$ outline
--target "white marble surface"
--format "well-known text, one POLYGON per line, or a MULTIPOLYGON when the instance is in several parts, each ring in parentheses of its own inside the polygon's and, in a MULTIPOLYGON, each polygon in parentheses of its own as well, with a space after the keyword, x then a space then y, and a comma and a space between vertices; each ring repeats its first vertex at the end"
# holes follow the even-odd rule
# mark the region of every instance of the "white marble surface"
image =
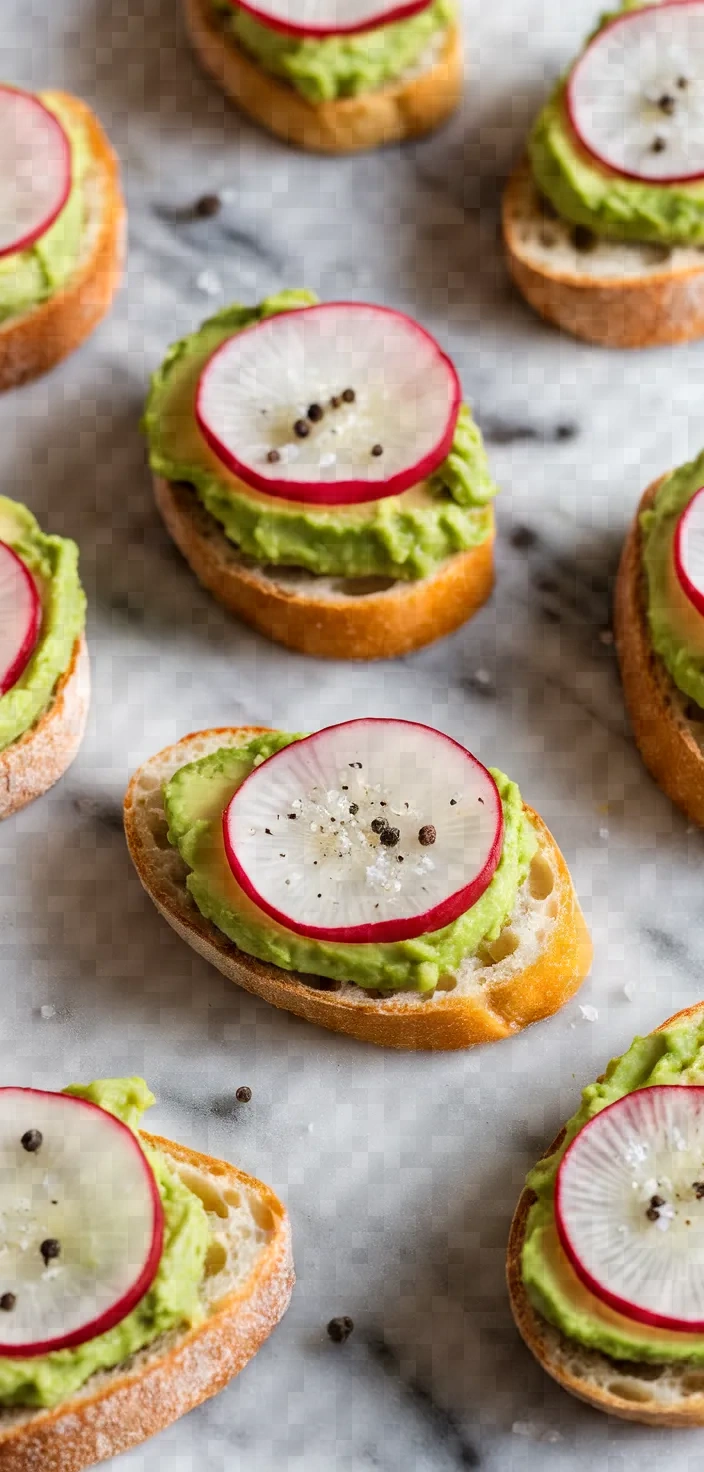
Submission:
POLYGON ((240 1379, 208 1406, 113 1465, 127 1472, 224 1472, 232 1468, 428 1472, 480 1465, 497 1472, 668 1467, 683 1472, 704 1455, 702 1434, 654 1432, 609 1422, 558 1391, 517 1341, 503 1286, 503 1257, 510 1216, 525 1171, 610 1055, 703 991, 702 842, 644 776, 628 733, 611 649, 602 641, 617 550, 643 484, 701 447, 704 344, 628 357, 579 346, 540 324, 510 291, 497 247, 498 187, 539 99, 592 21, 596 0, 470 0, 465 19, 471 72, 463 112, 440 138, 400 151, 338 163, 295 155, 246 125, 196 71, 173 2, 3 0, 2 71, 12 81, 69 86, 94 103, 122 153, 131 215, 129 276, 111 317, 85 349, 47 379, 0 403, 0 484, 57 529, 78 537, 89 603, 95 691, 88 741, 68 778, 0 834, 0 1024, 4 1080, 56 1086, 110 1072, 143 1071, 160 1097, 156 1125, 195 1146, 224 1154, 272 1183, 290 1204, 299 1282, 287 1319, 240 1379), (570 862, 597 947, 593 978, 562 1014, 513 1041, 464 1055, 397 1057, 325 1034, 236 991, 177 941, 142 894, 120 836, 119 803, 130 770, 145 756, 193 727, 244 720, 300 728, 363 713, 420 716, 446 729, 513 774, 552 826, 570 862), (173 337, 191 328, 219 302, 304 282, 326 295, 370 296, 412 310, 448 344, 487 431, 501 486, 498 592, 476 622, 443 644, 405 660, 369 668, 312 662, 283 652, 233 622, 199 590, 162 531, 152 504, 138 421, 147 375, 173 337), (186 224, 173 217, 207 187, 228 190, 228 207, 217 220, 186 224), (334 1313, 352 1314, 357 1331, 345 1347, 329 1344, 323 1326, 334 1313), (529 552, 510 546, 516 524, 538 533, 529 552), (253 1103, 234 1112, 231 1094, 241 1082, 253 1087, 253 1103), (599 1009, 596 1023, 583 1019, 579 1002, 599 1009))

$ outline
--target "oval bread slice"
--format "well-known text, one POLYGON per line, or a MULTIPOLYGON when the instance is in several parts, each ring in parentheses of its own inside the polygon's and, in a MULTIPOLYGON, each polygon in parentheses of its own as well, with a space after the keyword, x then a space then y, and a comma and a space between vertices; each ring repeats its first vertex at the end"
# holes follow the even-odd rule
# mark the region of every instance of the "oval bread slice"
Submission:
MULTIPOLYGON (((536 1199, 535 1194, 526 1188, 521 1195, 511 1226, 507 1255, 507 1282, 513 1316, 521 1336, 544 1370, 563 1387, 578 1398, 609 1414, 650 1425, 675 1427, 704 1426, 704 1375, 699 1367, 690 1369, 686 1366, 621 1363, 568 1339, 534 1309, 524 1288, 521 1271, 521 1258, 528 1214, 536 1199)), ((700 1019, 704 1014, 704 1002, 675 1014, 655 1031, 665 1031, 675 1023, 700 1019)), ((563 1130, 545 1152, 543 1158, 553 1153, 563 1141, 563 1130)))
POLYGON ((124 253, 125 210, 121 192, 117 158, 97 118, 81 100, 61 92, 46 93, 48 101, 53 95, 87 133, 91 162, 84 184, 87 218, 84 226, 81 255, 73 275, 48 300, 0 323, 0 391, 12 388, 51 369, 84 341, 107 313, 120 280, 124 253))
POLYGON ((700 250, 621 242, 595 236, 585 249, 578 248, 574 226, 548 211, 538 192, 527 160, 523 160, 510 178, 503 197, 503 234, 510 274, 527 302, 543 317, 574 336, 596 344, 616 348, 638 348, 683 342, 704 336, 704 262, 700 250))
POLYGON ((165 919, 201 956, 246 990, 313 1023, 380 1046, 404 1049, 458 1049, 504 1038, 557 1011, 577 989, 591 968, 592 946, 564 859, 540 817, 527 810, 538 833, 540 846, 529 876, 518 895, 515 911, 496 943, 463 967, 460 976, 445 978, 431 996, 406 991, 390 997, 372 996, 358 986, 288 972, 244 954, 200 914, 186 887, 187 867, 169 843, 162 798, 163 784, 182 766, 224 746, 243 744, 263 728, 216 729, 194 734, 158 754, 136 771, 126 794, 124 814, 128 846, 142 884, 165 919))
POLYGON ((449 29, 438 55, 431 51, 427 68, 378 90, 353 97, 313 104, 285 82, 269 75, 226 34, 209 0, 184 0, 186 25, 194 49, 205 70, 214 77, 231 99, 256 122, 287 142, 312 151, 340 154, 362 151, 422 135, 442 125, 454 111, 461 97, 463 68, 461 35, 456 25, 449 29))
POLYGON ((85 638, 82 634, 74 647, 71 664, 58 683, 53 699, 37 723, 0 753, 0 820, 11 816, 53 786, 70 766, 78 752, 85 732, 90 698, 90 663, 85 638))
POLYGON ((704 718, 673 682, 664 664, 652 648, 647 620, 646 583, 643 565, 640 514, 653 504, 661 479, 646 489, 624 543, 615 590, 614 619, 615 640, 626 702, 636 742, 646 766, 662 789, 690 819, 704 827, 704 718))
POLYGON ((289 1220, 285 1208, 268 1187, 227 1163, 195 1152, 181 1145, 141 1131, 144 1143, 163 1152, 176 1172, 204 1203, 213 1235, 201 1292, 203 1320, 192 1328, 170 1330, 116 1369, 97 1373, 63 1403, 51 1409, 0 1408, 0 1472, 78 1472, 136 1446, 221 1390, 258 1350, 287 1309, 294 1283, 289 1220))
POLYGON ((154 477, 155 495, 159 511, 174 541, 203 586, 231 612, 277 642, 305 654, 329 658, 364 660, 394 657, 408 653, 453 632, 477 612, 490 595, 494 581, 494 526, 492 514, 491 532, 478 547, 451 555, 432 576, 415 581, 321 577, 296 568, 261 567, 241 554, 189 486, 154 477))

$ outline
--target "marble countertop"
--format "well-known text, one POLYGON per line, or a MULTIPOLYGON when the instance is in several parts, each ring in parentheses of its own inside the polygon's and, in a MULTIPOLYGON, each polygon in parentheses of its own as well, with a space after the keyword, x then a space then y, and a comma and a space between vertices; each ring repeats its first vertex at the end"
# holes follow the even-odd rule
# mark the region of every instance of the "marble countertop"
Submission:
POLYGON ((628 732, 608 629, 612 581, 621 540, 644 484, 701 448, 704 344, 629 356, 581 346, 541 324, 511 291, 497 246, 499 187, 540 99, 591 24, 597 0, 470 0, 465 11, 469 77, 463 110, 443 135, 415 146, 340 162, 296 155, 246 124, 197 72, 172 1, 5 0, 0 30, 7 79, 74 89, 96 106, 123 159, 130 212, 130 270, 111 317, 84 349, 49 377, 0 402, 1 490, 27 501, 51 528, 78 537, 89 600, 94 696, 88 738, 69 776, 0 833, 0 1026, 5 1080, 57 1087, 68 1080, 142 1070, 159 1096, 155 1127, 261 1175, 287 1200, 292 1216, 299 1283, 287 1318, 246 1371, 219 1397, 112 1466, 124 1472, 224 1472, 232 1468, 404 1472, 530 1472, 690 1468, 702 1435, 650 1431, 609 1421, 562 1394, 535 1366, 512 1326, 502 1277, 507 1227, 525 1172, 609 1056, 703 991, 702 841, 646 778, 628 732), (420 717, 442 727, 512 774, 552 827, 568 858, 596 945, 593 977, 558 1017, 513 1040, 461 1055, 395 1056, 319 1031, 236 990, 177 940, 142 893, 121 837, 120 801, 129 773, 141 759, 194 727, 251 721, 298 729, 365 713, 420 717), (474 623, 440 645, 396 662, 369 667, 315 662, 285 652, 230 620, 197 586, 162 530, 153 505, 138 422, 147 377, 168 343, 229 299, 253 300, 285 284, 388 302, 417 314, 453 353, 488 439, 501 494, 498 592, 474 623), (183 207, 213 188, 227 201, 218 218, 184 223, 183 207), (355 1333, 344 1347, 329 1343, 324 1324, 340 1312, 354 1317, 355 1333), (253 1088, 251 1105, 232 1107, 237 1085, 253 1088), (511 544, 516 527, 535 533, 527 549, 511 544))

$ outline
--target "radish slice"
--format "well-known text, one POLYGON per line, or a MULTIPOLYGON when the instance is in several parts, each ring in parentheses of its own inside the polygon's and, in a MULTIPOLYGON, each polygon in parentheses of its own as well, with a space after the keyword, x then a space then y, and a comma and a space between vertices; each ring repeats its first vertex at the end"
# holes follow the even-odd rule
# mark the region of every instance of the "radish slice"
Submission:
POLYGON ((29 661, 38 639, 41 620, 41 600, 34 580, 28 569, 12 549, 0 541, 0 697, 15 685, 29 661))
POLYGON ((357 943, 404 940, 444 927, 472 907, 486 890, 500 860, 503 837, 503 811, 496 784, 487 769, 461 745, 430 727, 402 720, 360 719, 329 727, 284 748, 255 769, 238 789, 222 816, 227 856, 236 881, 257 906, 292 931, 318 939, 357 943))
POLYGON ((252 487, 290 500, 321 504, 350 504, 396 495, 429 476, 449 454, 462 396, 456 371, 435 340, 411 318, 386 308, 342 301, 274 315, 236 334, 215 351, 201 374, 196 397, 196 418, 205 440, 227 468, 252 487))
POLYGON ((704 1332, 704 1086, 666 1085, 637 1089, 603 1110, 585 1125, 565 1153, 558 1172, 555 1200, 556 1221, 561 1243, 578 1276, 597 1297, 630 1319, 669 1330, 704 1332))
POLYGON ((673 543, 673 551, 676 574, 684 593, 698 613, 704 617, 704 487, 695 494, 679 517, 673 543))
POLYGON ((237 8, 244 10, 270 28, 295 36, 320 37, 349 34, 388 25, 405 19, 427 8, 431 0, 408 0, 404 3, 388 3, 380 6, 379 0, 269 0, 269 4, 254 5, 237 0, 237 8))
POLYGON ((135 1135, 115 1117, 90 1102, 67 1095, 22 1088, 0 1088, 0 1356, 32 1357, 82 1344, 122 1321, 148 1290, 156 1274, 162 1253, 164 1217, 156 1179, 135 1135))
POLYGON ((573 69, 567 87, 567 104, 571 122, 583 146, 601 163, 628 177, 663 184, 694 180, 704 176, 704 0, 673 0, 622 14, 597 34, 573 69))
POLYGON ((65 205, 71 189, 72 173, 70 143, 61 124, 36 96, 7 86, 0 86, 0 256, 25 250, 47 231, 65 205))

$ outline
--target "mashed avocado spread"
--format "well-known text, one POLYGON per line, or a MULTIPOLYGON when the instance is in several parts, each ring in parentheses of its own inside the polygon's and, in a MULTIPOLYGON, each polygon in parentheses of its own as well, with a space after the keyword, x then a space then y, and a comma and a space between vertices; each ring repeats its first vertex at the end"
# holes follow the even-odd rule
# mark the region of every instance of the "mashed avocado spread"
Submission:
POLYGON ((687 600, 676 577, 673 558, 673 539, 677 520, 687 504, 704 483, 704 452, 695 461, 678 469, 667 476, 658 490, 653 507, 641 515, 643 559, 647 582, 647 614, 652 643, 677 687, 699 706, 704 707, 704 619, 687 600))
POLYGON ((554 1221, 554 1191, 558 1167, 568 1145, 590 1117, 631 1091, 653 1085, 704 1084, 704 1022, 684 1022, 663 1032, 637 1038, 625 1054, 609 1064, 603 1082, 590 1085, 583 1091, 581 1107, 567 1125, 564 1140, 556 1151, 538 1163, 527 1177, 527 1185, 538 1197, 529 1214, 522 1259, 523 1281, 534 1307, 569 1338, 621 1361, 692 1361, 704 1364, 704 1335, 658 1329, 634 1322, 603 1304, 581 1284, 564 1255, 558 1241, 554 1221))
POLYGON ((432 991, 442 976, 456 971, 464 957, 474 956, 482 943, 495 941, 513 910, 519 888, 525 878, 537 846, 536 834, 525 814, 519 788, 499 771, 492 770, 504 807, 504 839, 501 859, 487 890, 470 910, 445 928, 407 941, 372 944, 340 944, 311 939, 290 931, 261 911, 241 890, 229 868, 222 835, 222 813, 233 794, 255 765, 300 737, 273 731, 241 745, 223 748, 178 770, 164 788, 164 803, 171 840, 190 869, 186 883, 201 913, 246 953, 283 968, 374 989, 432 991))
POLYGON ((423 10, 409 18, 352 35, 320 38, 298 38, 272 29, 249 13, 230 4, 228 0, 215 0, 215 8, 225 25, 227 32, 266 72, 287 82, 309 102, 315 104, 371 92, 401 77, 421 60, 428 47, 457 20, 455 0, 434 0, 423 10))
MULTIPOLYGON (((695 246, 704 243, 704 183, 654 184, 627 178, 601 165, 582 147, 571 126, 565 106, 564 87, 562 83, 536 121, 529 142, 530 159, 536 184, 561 217, 603 235, 622 240, 671 246, 695 246)), ((639 3, 627 3, 621 9, 628 10, 639 8, 639 3)), ((613 19, 613 12, 602 19, 602 25, 613 19)))
POLYGON ((246 554, 262 564, 298 566, 320 575, 347 577, 377 576, 415 580, 431 573, 450 555, 481 543, 493 530, 493 514, 489 503, 496 494, 479 431, 466 407, 460 412, 450 455, 431 479, 399 495, 351 506, 315 506, 289 501, 251 489, 227 471, 202 438, 194 414, 194 399, 200 373, 216 347, 239 330, 274 313, 315 304, 318 298, 305 290, 282 291, 253 308, 232 305, 204 323, 200 330, 172 346, 159 370, 153 376, 142 425, 149 441, 151 469, 165 479, 189 483, 208 512, 221 524, 226 536, 246 554))
MULTIPOLYGON (((150 1289, 131 1313, 106 1333, 73 1349, 59 1350, 33 1359, 0 1358, 0 1404, 45 1407, 59 1404, 78 1389, 92 1374, 118 1365, 167 1330, 184 1323, 196 1322, 200 1314, 198 1289, 202 1280, 209 1237, 207 1215, 199 1198, 187 1188, 158 1151, 144 1147, 160 1191, 165 1217, 164 1247, 159 1268, 150 1289)), ((71 1086, 64 1091, 90 1100, 118 1118, 136 1132, 145 1111, 156 1101, 141 1077, 99 1080, 87 1086, 71 1086)))
POLYGON ((78 576, 78 549, 73 541, 43 533, 31 512, 21 504, 0 495, 0 540, 11 547, 34 575, 42 601, 42 621, 39 637, 32 656, 16 684, 0 698, 0 752, 28 730, 48 706, 58 680, 69 667, 75 642, 83 630, 85 621, 85 598, 78 576))
POLYGON ((84 219, 84 208, 82 184, 89 162, 88 143, 81 128, 55 93, 38 93, 43 103, 59 118, 69 139, 72 164, 72 187, 65 206, 48 230, 29 249, 0 258, 0 323, 48 299, 73 273, 79 258, 84 219))

